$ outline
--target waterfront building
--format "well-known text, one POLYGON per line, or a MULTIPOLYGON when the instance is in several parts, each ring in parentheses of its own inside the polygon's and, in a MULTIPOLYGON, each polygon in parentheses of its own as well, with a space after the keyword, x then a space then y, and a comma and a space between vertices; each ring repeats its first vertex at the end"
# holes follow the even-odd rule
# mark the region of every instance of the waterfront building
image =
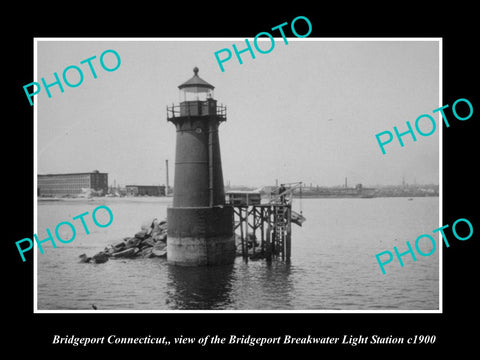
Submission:
POLYGON ((165 186, 151 185, 126 185, 126 192, 127 196, 165 196, 165 186))
POLYGON ((108 190, 108 173, 100 173, 97 169, 92 172, 57 174, 37 174, 37 195, 40 196, 59 197, 66 196, 77 196, 89 192, 93 192, 97 195, 106 195, 108 190))

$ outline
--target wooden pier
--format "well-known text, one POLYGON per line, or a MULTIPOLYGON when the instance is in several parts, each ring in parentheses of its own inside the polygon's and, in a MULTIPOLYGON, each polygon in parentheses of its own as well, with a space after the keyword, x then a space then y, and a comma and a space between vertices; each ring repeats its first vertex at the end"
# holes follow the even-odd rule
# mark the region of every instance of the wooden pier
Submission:
POLYGON ((262 203, 260 193, 250 192, 231 192, 227 193, 227 203, 234 208, 234 230, 236 234, 237 253, 241 253, 244 260, 264 258, 268 261, 274 259, 278 259, 289 262, 291 257, 291 228, 292 222, 300 226, 306 218, 292 210, 293 192, 299 187, 293 186, 288 188, 283 188, 281 193, 276 190, 276 194, 262 203))

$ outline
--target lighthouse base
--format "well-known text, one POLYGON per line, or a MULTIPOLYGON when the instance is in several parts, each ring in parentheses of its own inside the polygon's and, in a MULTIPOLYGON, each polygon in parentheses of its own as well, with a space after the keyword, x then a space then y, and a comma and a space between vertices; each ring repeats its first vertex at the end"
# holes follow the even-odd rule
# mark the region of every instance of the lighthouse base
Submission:
POLYGON ((235 241, 233 231, 233 207, 198 207, 194 208, 167 208, 168 226, 167 249, 167 260, 170 264, 184 266, 199 266, 229 264, 233 263, 236 255, 235 241))
POLYGON ((190 237, 178 238, 173 238, 169 237, 167 243, 167 258, 168 262, 175 265, 188 266, 218 265, 225 264, 229 264, 233 263, 235 256, 234 237, 195 238, 190 237))

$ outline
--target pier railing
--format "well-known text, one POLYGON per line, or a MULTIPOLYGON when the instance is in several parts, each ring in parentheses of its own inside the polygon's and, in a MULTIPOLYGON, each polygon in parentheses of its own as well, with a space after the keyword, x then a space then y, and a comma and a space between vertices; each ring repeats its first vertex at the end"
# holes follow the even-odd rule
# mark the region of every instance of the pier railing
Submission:
POLYGON ((293 195, 298 189, 301 197, 302 193, 302 182, 296 182, 292 183, 284 184, 288 187, 285 187, 277 186, 271 189, 269 201, 272 204, 286 204, 291 205, 293 200, 293 195))

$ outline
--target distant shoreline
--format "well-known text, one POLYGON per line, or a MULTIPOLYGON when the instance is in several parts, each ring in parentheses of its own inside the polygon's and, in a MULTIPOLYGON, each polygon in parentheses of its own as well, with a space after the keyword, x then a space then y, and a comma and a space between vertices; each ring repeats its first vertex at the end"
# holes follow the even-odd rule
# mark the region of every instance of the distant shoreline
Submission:
POLYGON ((91 202, 106 201, 110 202, 121 201, 129 201, 133 202, 141 200, 153 202, 173 202, 173 196, 141 196, 135 197, 131 196, 119 197, 112 197, 98 196, 89 198, 81 197, 38 197, 36 202, 87 202, 85 203, 91 202))
MULTIPOLYGON (((365 196, 366 197, 358 196, 333 196, 311 195, 302 195, 301 198, 305 199, 310 198, 332 199, 362 199, 383 198, 428 198, 439 197, 439 195, 387 195, 371 196, 369 197, 365 196)), ((300 196, 295 195, 294 198, 299 200, 300 196)))
MULTIPOLYGON (((173 196, 167 196, 157 197, 151 196, 143 196, 139 197, 99 197, 85 198, 79 197, 77 198, 73 197, 59 198, 37 197, 37 203, 62 202, 83 202, 87 203, 92 202, 106 201, 111 202, 121 201, 138 202, 157 202, 162 203, 169 202, 173 202, 173 196)), ((415 196, 409 195, 383 195, 370 197, 352 196, 333 196, 311 195, 302 195, 302 198, 295 193, 294 199, 361 199, 388 198, 438 198, 438 195, 419 195, 415 196)))

